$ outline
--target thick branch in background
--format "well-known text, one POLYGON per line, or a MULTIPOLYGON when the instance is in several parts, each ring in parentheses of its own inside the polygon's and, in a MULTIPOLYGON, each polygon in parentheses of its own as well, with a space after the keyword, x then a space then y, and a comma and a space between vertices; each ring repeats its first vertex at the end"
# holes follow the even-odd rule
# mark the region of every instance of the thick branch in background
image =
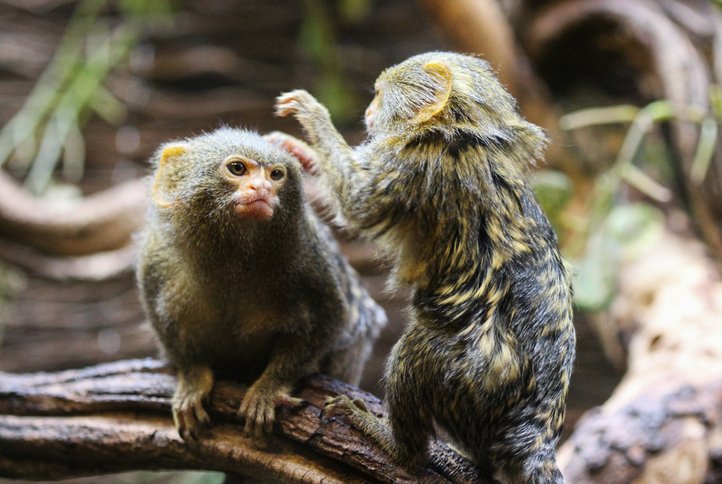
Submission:
POLYGON ((685 483, 718 482, 722 479, 722 347, 722 279, 699 242, 665 232, 657 244, 621 264, 619 292, 604 326, 615 329, 617 333, 606 341, 628 342, 624 349, 627 356, 627 372, 609 400, 599 408, 591 410, 580 420, 570 438, 559 451, 559 460, 568 481, 576 483, 621 482, 666 482, 685 483))
POLYGON ((237 411, 244 394, 244 387, 228 382, 216 382, 209 405, 214 424, 197 444, 184 443, 174 430, 170 412, 170 400, 177 380, 161 362, 148 359, 124 361, 77 370, 54 373, 0 374, 0 475, 16 478, 44 479, 141 469, 169 468, 215 470, 239 474, 264 482, 298 482, 302 483, 363 482, 372 479, 381 482, 480 482, 476 469, 444 445, 433 445, 429 467, 412 474, 396 465, 342 418, 322 413, 327 397, 343 394, 363 400, 374 413, 383 414, 378 398, 349 385, 318 375, 306 380, 297 394, 308 403, 295 408, 280 408, 274 435, 259 444, 243 436, 237 411))
POLYGON ((115 277, 130 271, 136 258, 134 245, 130 244, 116 250, 95 253, 84 255, 64 257, 48 255, 27 245, 0 238, 0 252, 4 261, 43 277, 54 280, 67 280, 65 279, 100 281, 115 277))
POLYGON ((553 3, 536 11, 524 28, 523 43, 536 64, 548 65, 547 71, 567 81, 590 73, 579 66, 588 65, 587 59, 595 59, 594 64, 604 70, 595 74, 598 79, 614 80, 614 76, 604 74, 620 68, 622 61, 635 69, 634 85, 630 83, 628 90, 637 90, 648 99, 668 99, 677 107, 678 117, 672 123, 672 147, 677 159, 676 173, 681 196, 687 203, 700 232, 718 259, 722 261, 722 151, 718 147, 702 181, 692 180, 691 173, 696 162, 700 131, 699 119, 690 121, 689 109, 699 111, 697 117, 710 116, 710 83, 722 80, 713 74, 712 66, 720 55, 720 33, 713 34, 721 24, 718 9, 709 2, 691 2, 642 0, 631 2, 624 0, 567 0, 553 3), (603 57, 611 60, 602 63, 603 57))
POLYGON ((16 184, 6 173, 0 171, 0 234, 16 242, 25 244, 49 254, 60 255, 85 255, 122 248, 130 242, 131 234, 139 228, 143 220, 146 207, 146 199, 145 180, 135 180, 123 183, 94 195, 66 204, 39 199, 30 195, 16 184))

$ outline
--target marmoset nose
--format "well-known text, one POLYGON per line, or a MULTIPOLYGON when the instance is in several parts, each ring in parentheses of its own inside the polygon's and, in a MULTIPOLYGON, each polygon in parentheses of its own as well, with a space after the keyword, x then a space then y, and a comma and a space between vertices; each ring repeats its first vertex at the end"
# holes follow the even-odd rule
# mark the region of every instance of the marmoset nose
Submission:
POLYGON ((256 192, 260 195, 266 194, 270 191, 272 186, 270 182, 264 178, 260 177, 255 177, 248 181, 247 187, 248 189, 256 192))

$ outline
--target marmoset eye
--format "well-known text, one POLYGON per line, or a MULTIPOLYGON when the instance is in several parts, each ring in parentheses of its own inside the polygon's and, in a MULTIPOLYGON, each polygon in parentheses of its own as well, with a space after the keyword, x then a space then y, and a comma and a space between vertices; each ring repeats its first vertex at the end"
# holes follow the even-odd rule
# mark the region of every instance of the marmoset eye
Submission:
POLYGON ((230 173, 236 176, 243 176, 247 171, 246 165, 239 161, 235 161, 228 164, 227 167, 230 173))

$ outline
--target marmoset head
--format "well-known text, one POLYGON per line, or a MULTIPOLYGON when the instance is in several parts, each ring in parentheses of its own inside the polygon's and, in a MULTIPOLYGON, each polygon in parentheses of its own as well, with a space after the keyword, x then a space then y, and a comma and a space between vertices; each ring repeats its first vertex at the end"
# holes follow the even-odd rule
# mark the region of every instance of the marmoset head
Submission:
POLYGON ((375 97, 366 111, 365 121, 370 135, 399 130, 407 131, 435 127, 463 127, 468 125, 485 131, 491 136, 503 136, 503 131, 510 126, 527 124, 517 112, 515 100, 497 80, 488 63, 480 58, 449 52, 431 52, 415 56, 382 72, 375 83, 375 97))
POLYGON ((155 156, 156 169, 152 192, 153 200, 160 210, 192 210, 195 216, 216 217, 264 222, 272 219, 278 210, 296 212, 302 203, 300 166, 296 160, 283 150, 269 143, 256 133, 238 129, 223 128, 197 137, 163 144, 155 156))

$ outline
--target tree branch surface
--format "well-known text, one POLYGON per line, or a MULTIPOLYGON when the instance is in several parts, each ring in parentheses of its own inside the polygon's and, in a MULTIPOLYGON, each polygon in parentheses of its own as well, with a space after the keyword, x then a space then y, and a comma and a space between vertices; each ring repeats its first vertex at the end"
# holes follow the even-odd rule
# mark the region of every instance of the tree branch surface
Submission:
POLYGON ((585 414, 576 426, 572 435, 559 451, 560 465, 568 481, 580 484, 606 482, 663 482, 686 483, 719 482, 722 478, 722 297, 722 278, 699 242, 665 231, 656 244, 626 261, 621 270, 618 295, 610 312, 600 325, 613 331, 606 341, 626 342, 623 348, 609 353, 626 355, 627 369, 625 376, 607 402, 585 414))
POLYGON ((52 373, 16 374, 0 373, 0 475, 13 478, 38 479, 69 477, 138 469, 185 469, 214 470, 243 475, 264 482, 330 483, 340 482, 483 482, 471 464, 443 444, 433 444, 429 465, 415 473, 402 469, 342 418, 323 414, 324 403, 328 398, 342 393, 363 400, 376 415, 383 415, 380 400, 354 387, 321 375, 308 377, 297 394, 307 402, 296 408, 279 408, 274 434, 261 442, 245 437, 237 411, 245 391, 242 385, 226 381, 216 382, 209 404, 213 424, 197 443, 187 443, 181 440, 174 428, 170 411, 170 402, 176 383, 172 370, 157 359, 128 360, 81 369, 52 373))

